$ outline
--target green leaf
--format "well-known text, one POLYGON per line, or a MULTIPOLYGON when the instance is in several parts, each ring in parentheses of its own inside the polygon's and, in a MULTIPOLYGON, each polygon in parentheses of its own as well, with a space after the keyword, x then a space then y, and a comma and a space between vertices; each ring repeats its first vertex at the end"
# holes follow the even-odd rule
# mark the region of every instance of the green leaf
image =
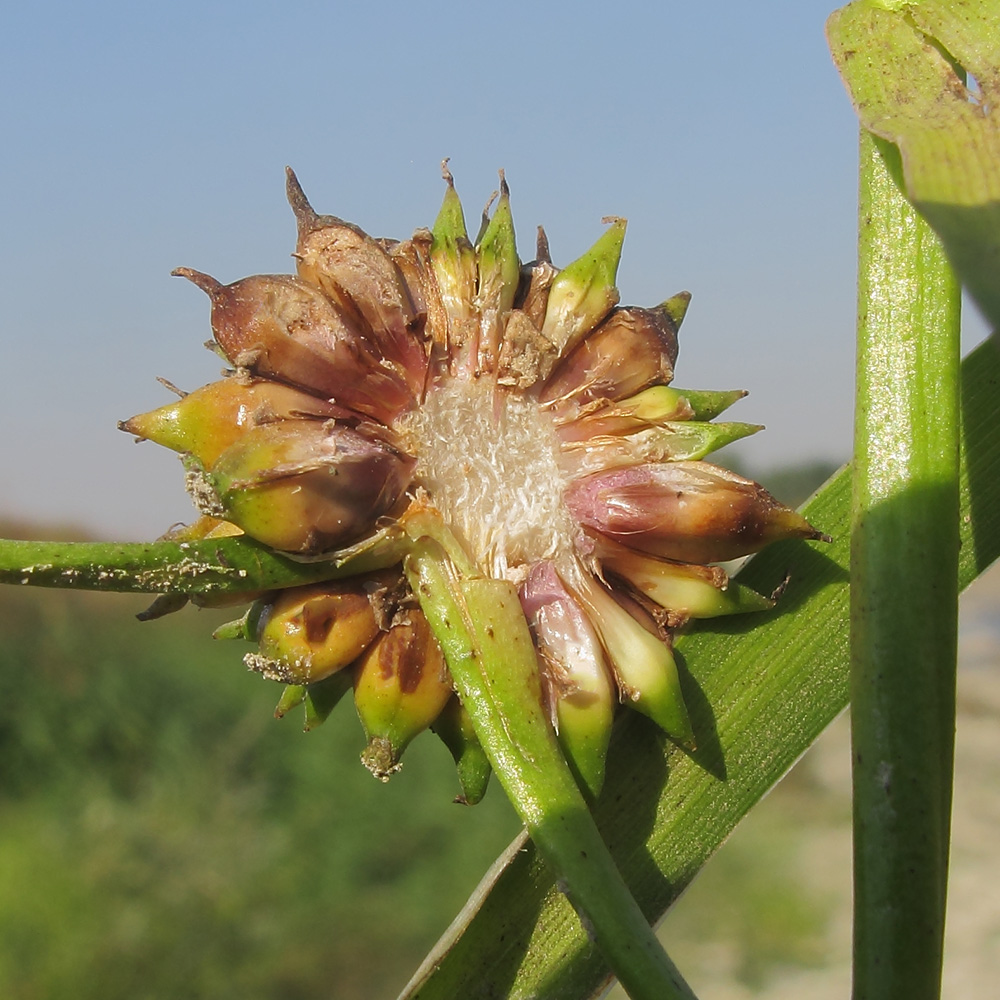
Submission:
MULTIPOLYGON (((623 712, 613 735, 606 784, 595 810, 600 829, 646 916, 655 918, 668 908, 750 808, 776 783, 848 702, 848 556, 850 521, 850 475, 843 469, 804 508, 811 522, 835 538, 829 547, 800 542, 779 543, 754 558, 738 579, 765 594, 790 573, 790 581, 776 612, 715 621, 679 639, 676 647, 686 667, 682 680, 699 746, 694 754, 683 753, 637 713, 623 712)), ((516 842, 490 873, 474 899, 428 958, 402 996, 408 1000, 451 1000, 462 995, 494 998, 534 996, 574 1000, 593 995, 607 979, 607 968, 531 843, 516 842)), ((1000 377, 1000 354, 988 343, 968 357, 962 367, 963 431, 960 585, 964 587, 1000 555, 1000 430, 993 408, 1000 377)))
POLYGON ((1000 283, 995 279, 1000 267, 1000 122, 996 114, 1000 93, 1000 0, 917 0, 913 2, 857 0, 833 14, 826 25, 831 51, 864 128, 897 146, 901 154, 906 193, 941 238, 954 267, 993 325, 1000 328, 1000 283))

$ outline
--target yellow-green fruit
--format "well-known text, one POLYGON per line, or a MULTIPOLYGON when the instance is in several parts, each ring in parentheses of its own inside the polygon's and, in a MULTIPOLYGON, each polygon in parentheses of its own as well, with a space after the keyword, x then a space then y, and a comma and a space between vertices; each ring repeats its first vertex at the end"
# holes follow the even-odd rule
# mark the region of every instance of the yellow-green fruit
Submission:
POLYGON ((361 760, 377 778, 385 780, 398 769, 400 756, 408 743, 436 720, 453 692, 443 655, 423 614, 417 608, 407 612, 407 621, 393 626, 388 632, 382 634, 358 662, 354 673, 355 705, 369 741, 361 760))
POLYGON ((204 386, 163 407, 136 416, 118 425, 122 430, 176 451, 192 454, 204 467, 211 467, 226 450, 251 428, 279 420, 328 419, 343 415, 343 408, 299 390, 276 382, 234 376, 204 386))
POLYGON ((248 654, 245 660, 250 668, 287 684, 302 685, 314 684, 353 662, 372 642, 380 631, 369 593, 360 582, 328 583, 280 591, 272 600, 252 610, 248 626, 255 631, 259 647, 259 652, 248 654))
POLYGON ((667 734, 684 746, 694 747, 694 735, 680 685, 678 673, 670 644, 644 627, 616 598, 592 578, 582 575, 572 585, 579 586, 578 595, 597 629, 614 671, 621 699, 656 722, 667 734))
POLYGON ((598 550, 603 568, 624 578, 641 593, 650 598, 668 612, 667 624, 673 627, 682 625, 690 618, 710 618, 728 615, 769 610, 775 602, 748 587, 730 581, 722 567, 693 565, 668 561, 644 555, 605 539, 599 539, 598 550))

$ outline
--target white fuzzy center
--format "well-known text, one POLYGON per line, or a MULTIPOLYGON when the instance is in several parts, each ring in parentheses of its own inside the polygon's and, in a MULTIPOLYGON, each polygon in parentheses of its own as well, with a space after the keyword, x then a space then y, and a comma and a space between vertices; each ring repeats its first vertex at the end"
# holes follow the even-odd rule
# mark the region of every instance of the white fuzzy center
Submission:
POLYGON ((453 379, 436 385, 428 394, 423 406, 403 418, 401 430, 412 443, 418 459, 415 481, 428 491, 433 502, 476 561, 493 576, 521 582, 529 564, 571 552, 578 527, 561 501, 566 481, 557 464, 558 442, 550 419, 532 400, 482 382, 453 379))

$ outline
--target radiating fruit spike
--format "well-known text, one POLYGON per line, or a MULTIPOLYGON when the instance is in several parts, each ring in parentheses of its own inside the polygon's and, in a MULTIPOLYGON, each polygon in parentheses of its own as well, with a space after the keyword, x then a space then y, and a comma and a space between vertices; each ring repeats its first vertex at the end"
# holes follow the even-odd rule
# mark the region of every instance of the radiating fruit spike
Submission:
POLYGON ((552 563, 545 561, 533 565, 518 595, 537 645, 545 696, 560 745, 580 785, 594 799, 599 793, 604 782, 605 763, 614 712, 615 692, 600 642, 582 607, 569 593, 558 576, 552 563))
POLYGON ((318 682, 308 685, 305 690, 305 708, 304 731, 308 732, 323 724, 343 697, 352 689, 352 676, 350 670, 341 670, 318 682))
POLYGON ((189 600, 189 595, 177 593, 168 593, 156 596, 149 606, 135 616, 137 620, 143 622, 155 620, 177 612, 187 605, 189 600))
POLYGON ((419 337, 412 334, 417 315, 406 283, 386 249, 357 226, 331 215, 319 215, 312 209, 292 169, 286 167, 287 195, 297 220, 298 240, 295 255, 299 277, 322 290, 358 328, 370 337, 382 353, 407 380, 412 391, 418 392, 423 384, 426 359, 419 337))
POLYGON ((453 694, 440 714, 430 727, 446 746, 454 758, 462 791, 455 801, 470 806, 479 803, 485 794, 492 771, 488 758, 475 733, 471 718, 457 696, 453 694))
POLYGON ((551 258, 549 242, 546 232, 543 226, 539 225, 536 231, 536 264, 540 263, 551 264, 551 258))
POLYGON ((688 420, 709 421, 718 416, 733 404, 747 395, 746 390, 713 391, 680 389, 666 386, 653 386, 629 398, 621 400, 620 405, 631 409, 636 415, 652 423, 674 420, 688 420))
POLYGON ((449 159, 445 158, 441 164, 441 175, 446 184, 446 192, 438 215, 432 228, 434 245, 443 251, 447 248, 455 252, 460 241, 466 243, 471 247, 464 216, 464 211, 454 183, 454 178, 448 166, 449 159))
POLYGON ((236 376, 208 384, 167 405, 119 423, 119 429, 176 451, 190 453, 204 466, 211 467, 221 454, 251 427, 280 420, 321 419, 350 416, 350 411, 295 388, 271 381, 236 376))
POLYGON ((281 551, 315 553, 348 543, 372 527, 376 519, 392 507, 408 485, 415 461, 384 443, 349 427, 305 421, 293 424, 281 423, 253 427, 223 454, 215 465, 203 476, 192 475, 193 493, 197 502, 206 482, 218 500, 219 510, 207 509, 206 513, 218 513, 239 526, 250 536, 281 551))
POLYGON ((672 560, 700 564, 725 561, 758 551, 770 542, 787 538, 830 540, 796 512, 778 502, 761 485, 706 462, 675 462, 656 465, 641 465, 592 474, 572 483, 565 495, 567 505, 579 522, 637 550, 672 560))
POLYGON ((702 619, 735 614, 766 611, 774 607, 775 601, 729 579, 724 570, 717 566, 700 566, 663 560, 642 554, 601 537, 598 541, 597 553, 604 570, 621 577, 668 612, 667 623, 668 627, 679 627, 691 618, 702 619))
POLYGON ((690 292, 686 291, 682 291, 670 297, 659 307, 664 310, 670 318, 676 333, 685 318, 692 297, 690 292))
POLYGON ((712 420, 726 410, 734 403, 743 398, 748 394, 746 390, 738 390, 718 391, 682 389, 679 390, 692 408, 695 420, 712 420))
POLYGON ((212 303, 211 323, 216 340, 230 363, 251 373, 291 384, 387 423, 414 404, 413 394, 399 375, 382 366, 378 352, 318 288, 290 275, 257 275, 226 285, 190 268, 177 268, 171 273, 189 279, 208 293, 212 303))
POLYGON ((283 690, 280 698, 275 708, 274 713, 275 718, 280 719, 284 717, 287 713, 297 707, 305 701, 307 690, 306 685, 286 685, 283 690))
POLYGON ((591 473, 650 462, 696 460, 733 442, 762 430, 763 426, 739 423, 712 423, 693 421, 665 423, 628 434, 595 436, 584 440, 563 443, 560 465, 571 476, 578 477, 591 473))
MULTIPOLYGON (((482 211, 479 229, 473 243, 474 247, 478 250, 490 225, 491 217, 491 211, 500 193, 498 190, 494 190, 489 197, 482 211)), ((499 175, 503 176, 503 171, 501 170, 499 175)))
POLYGON ((363 583, 348 581, 342 583, 330 582, 286 590, 262 601, 249 613, 245 629, 252 629, 259 650, 244 657, 247 666, 267 677, 289 684, 313 684, 342 669, 363 653, 379 634, 379 625, 370 596, 363 583))
POLYGON ((510 205, 509 189, 502 170, 500 172, 500 198, 495 211, 480 239, 476 250, 478 261, 478 286, 475 304, 480 316, 480 328, 478 370, 491 374, 497 370, 501 340, 507 315, 512 308, 520 276, 520 264, 517 254, 514 228, 510 205))
POLYGON ((361 760, 374 776, 384 781, 398 770, 401 754, 411 740, 435 721, 451 696, 452 688, 443 655, 422 612, 411 608, 407 613, 407 621, 396 624, 380 637, 359 660, 354 670, 354 689, 355 705, 369 741, 361 760))
POLYGON ((615 282, 627 221, 619 218, 609 218, 610 227, 586 253, 559 272, 550 288, 541 332, 553 346, 557 357, 565 356, 591 331, 603 320, 618 301, 619 297, 615 282))
POLYGON ((226 641, 237 640, 256 641, 248 626, 249 611, 240 618, 224 623, 216 628, 211 635, 213 639, 226 641))
MULTIPOLYGON (((547 256, 547 241, 544 247, 546 257, 539 256, 537 260, 522 267, 518 294, 514 304, 521 309, 539 331, 544 323, 548 300, 552 285, 559 273, 547 256)), ((554 346, 547 340, 549 354, 555 350, 554 346)))
POLYGON ((672 738, 687 747, 694 747, 694 736, 681 689, 676 664, 670 647, 662 638, 651 633, 626 610, 588 573, 582 572, 565 582, 577 595, 588 611, 590 619, 597 629, 614 671, 622 701, 653 720, 672 738))
POLYGON ((601 399, 618 400, 636 393, 655 382, 667 383, 672 380, 677 353, 676 325, 664 306, 651 309, 628 307, 616 309, 561 361, 543 388, 541 398, 544 402, 560 401, 563 406, 580 406, 601 399))
POLYGON ((442 164, 442 174, 447 186, 441 209, 433 227, 430 260, 447 318, 448 332, 447 339, 449 354, 463 372, 469 374, 478 361, 478 322, 475 305, 477 278, 477 263, 475 251, 468 237, 461 203, 445 159, 442 164))

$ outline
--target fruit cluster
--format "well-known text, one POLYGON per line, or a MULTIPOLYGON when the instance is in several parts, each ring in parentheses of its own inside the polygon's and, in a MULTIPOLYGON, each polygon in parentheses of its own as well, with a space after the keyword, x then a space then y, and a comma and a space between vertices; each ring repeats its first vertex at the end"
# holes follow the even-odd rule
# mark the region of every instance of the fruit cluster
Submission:
POLYGON ((760 428, 714 419, 744 393, 673 389, 678 330, 690 297, 682 292, 655 308, 619 307, 615 280, 626 224, 614 218, 592 249, 560 271, 552 264, 540 229, 535 260, 523 265, 517 256, 507 185, 488 203, 478 235, 472 240, 448 169, 446 195, 436 224, 401 242, 373 239, 351 223, 314 213, 291 170, 287 192, 298 223, 297 275, 257 275, 226 285, 190 268, 176 270, 210 296, 214 346, 232 367, 226 377, 120 426, 183 454, 190 492, 203 517, 175 536, 189 539, 243 533, 279 551, 314 560, 356 545, 368 552, 351 578, 240 598, 254 603, 245 617, 220 633, 244 637, 258 646, 244 658, 251 668, 286 685, 277 714, 305 701, 307 726, 316 725, 350 688, 369 741, 362 759, 379 778, 392 774, 408 741, 431 726, 455 755, 466 801, 479 800, 490 770, 464 707, 453 692, 446 659, 403 569, 407 545, 431 537, 449 553, 454 574, 505 579, 516 586, 537 652, 538 694, 572 769, 590 795, 599 792, 614 708, 620 700, 650 717, 681 745, 694 743, 671 649, 671 633, 690 619, 767 609, 773 601, 731 582, 718 564, 756 551, 775 539, 824 537, 755 483, 701 460, 711 451, 760 428))

